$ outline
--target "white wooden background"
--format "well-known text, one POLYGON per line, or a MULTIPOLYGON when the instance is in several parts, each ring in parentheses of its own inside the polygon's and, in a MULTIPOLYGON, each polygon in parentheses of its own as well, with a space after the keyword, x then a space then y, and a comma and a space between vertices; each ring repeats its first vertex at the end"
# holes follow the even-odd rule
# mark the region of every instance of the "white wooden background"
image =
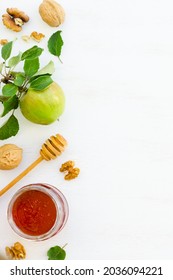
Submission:
POLYGON ((19 168, 9 171, 0 171, 0 185, 3 187, 33 161, 38 157, 41 145, 49 136, 60 132, 68 140, 69 146, 60 158, 51 162, 43 162, 12 189, 0 199, 0 255, 4 257, 4 247, 18 241, 23 243, 27 251, 27 259, 46 259, 46 252, 51 246, 58 245, 63 246, 66 242, 67 259, 71 260, 102 259, 173 259, 173 253, 173 105, 173 4, 171 0, 89 0, 85 1, 73 0, 69 1, 65 0, 60 1, 66 12, 66 21, 60 28, 64 41, 64 47, 62 53, 63 65, 47 51, 47 40, 57 29, 51 28, 42 21, 38 13, 38 7, 41 1, 13 1, 8 0, 0 2, 0 14, 2 15, 7 7, 16 7, 25 11, 31 17, 30 22, 23 27, 23 31, 18 34, 8 30, 0 22, 0 38, 6 38, 12 40, 17 37, 14 48, 14 54, 32 46, 35 42, 27 43, 22 41, 21 35, 29 35, 33 30, 44 33, 47 37, 39 44, 46 49, 42 57, 42 65, 53 59, 56 65, 56 71, 53 78, 63 87, 66 97, 66 109, 60 121, 48 126, 41 126, 29 123, 18 110, 17 115, 20 121, 20 131, 18 135, 5 141, 1 141, 1 145, 8 143, 14 143, 23 148, 23 160, 19 168), (17 236, 11 229, 7 222, 6 211, 8 203, 15 191, 24 185, 38 182, 46 182, 55 186, 63 192, 69 202, 70 212, 68 223, 61 233, 47 241, 35 243, 24 240, 17 236), (61 164, 67 160, 75 160, 77 166, 82 170, 78 179, 68 182, 64 181, 63 177, 58 170, 61 164))

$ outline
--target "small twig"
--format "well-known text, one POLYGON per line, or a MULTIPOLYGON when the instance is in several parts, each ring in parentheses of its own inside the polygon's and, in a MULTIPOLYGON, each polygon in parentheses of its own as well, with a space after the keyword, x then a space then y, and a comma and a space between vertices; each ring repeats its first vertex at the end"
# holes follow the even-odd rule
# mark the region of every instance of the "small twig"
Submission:
POLYGON ((61 248, 63 249, 69 244, 67 243, 62 247, 61 248))

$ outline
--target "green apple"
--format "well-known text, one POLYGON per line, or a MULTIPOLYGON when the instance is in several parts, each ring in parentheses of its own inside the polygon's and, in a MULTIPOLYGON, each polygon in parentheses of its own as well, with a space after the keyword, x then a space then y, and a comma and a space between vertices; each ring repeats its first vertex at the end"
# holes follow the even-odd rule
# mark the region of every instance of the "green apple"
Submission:
POLYGON ((65 105, 65 97, 63 92, 61 88, 57 83, 54 82, 51 84, 45 89, 41 91, 36 91, 30 88, 29 88, 27 92, 20 100, 20 107, 21 111, 25 118, 34 123, 46 125, 51 123, 58 119, 61 114, 63 113, 65 105))

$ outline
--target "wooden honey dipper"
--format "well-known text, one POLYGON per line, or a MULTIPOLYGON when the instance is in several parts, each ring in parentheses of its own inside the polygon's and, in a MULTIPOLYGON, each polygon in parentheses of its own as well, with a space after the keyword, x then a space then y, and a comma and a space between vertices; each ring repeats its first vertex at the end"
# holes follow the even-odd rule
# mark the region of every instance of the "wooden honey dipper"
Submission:
POLYGON ((13 186, 27 174, 36 166, 43 160, 50 161, 48 160, 54 159, 61 154, 64 150, 66 145, 67 145, 67 141, 59 134, 54 135, 56 136, 52 136, 48 139, 45 142, 42 146, 40 152, 40 157, 37 159, 27 168, 14 179, 6 186, 1 190, 0 191, 0 196, 2 195, 7 191, 13 186))

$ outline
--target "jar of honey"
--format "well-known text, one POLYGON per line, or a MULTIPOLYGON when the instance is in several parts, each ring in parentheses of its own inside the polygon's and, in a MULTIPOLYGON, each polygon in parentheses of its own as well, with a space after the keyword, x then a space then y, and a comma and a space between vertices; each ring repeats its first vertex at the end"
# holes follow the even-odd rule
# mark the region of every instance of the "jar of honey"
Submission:
POLYGON ((19 235, 24 238, 32 240, 37 241, 45 240, 53 236, 62 230, 67 221, 69 211, 68 204, 64 196, 58 189, 53 186, 47 184, 37 183, 35 184, 31 184, 23 187, 17 191, 11 200, 8 207, 7 215, 9 223, 13 230, 19 235))

